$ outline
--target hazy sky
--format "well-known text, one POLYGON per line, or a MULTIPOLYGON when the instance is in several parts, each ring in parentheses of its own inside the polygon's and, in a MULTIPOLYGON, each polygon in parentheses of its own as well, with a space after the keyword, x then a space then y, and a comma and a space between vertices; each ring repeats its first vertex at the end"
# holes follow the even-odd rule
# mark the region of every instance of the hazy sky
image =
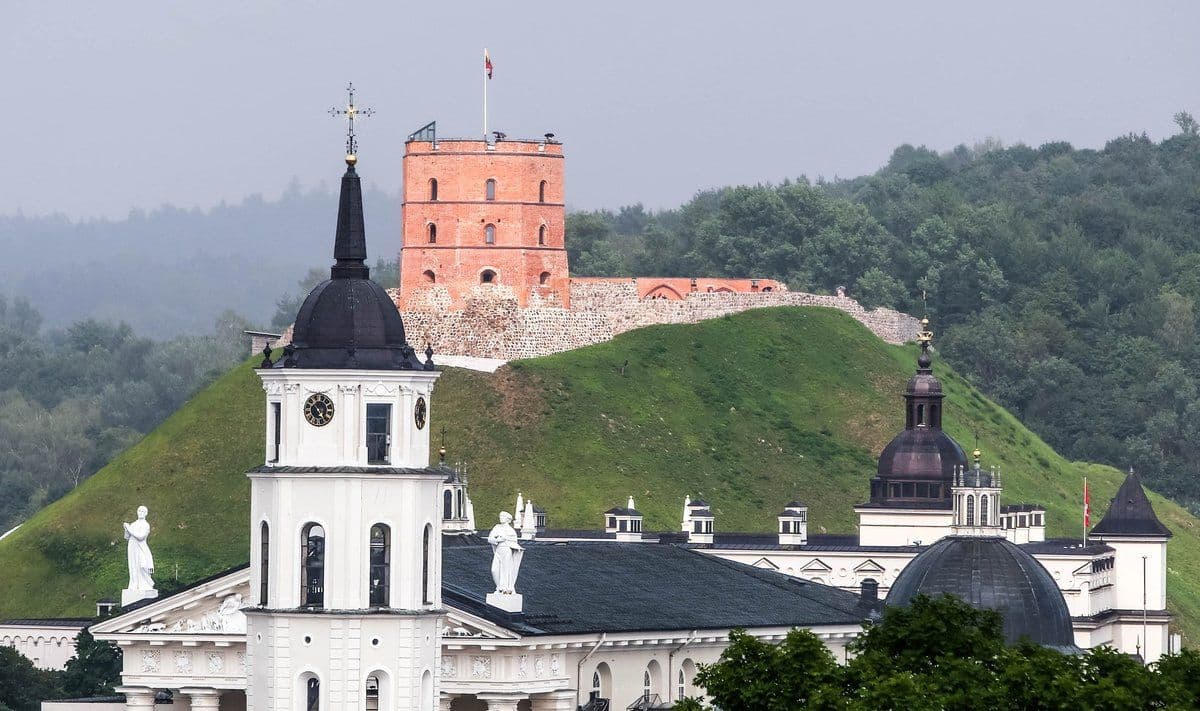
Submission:
POLYGON ((113 216, 166 203, 205 207, 257 193, 272 198, 296 178, 303 185, 334 184, 341 171, 342 125, 324 112, 341 101, 348 79, 377 114, 360 125, 360 174, 383 190, 398 191, 405 135, 436 118, 441 136, 480 135, 482 47, 489 47, 496 67, 489 91, 491 126, 517 138, 554 132, 566 143, 568 204, 577 207, 615 207, 640 200, 651 207, 675 206, 705 187, 799 176, 851 176, 873 171, 904 141, 944 150, 990 136, 1036 145, 1053 139, 1093 148, 1122 133, 1146 131, 1157 140, 1175 131, 1170 117, 1183 108, 1200 116, 1200 2, 825 2, 434 2, 314 2, 302 0, 176 2, 5 0, 0 5, 0 61, 5 95, 0 125, 6 148, 0 180, 0 214, 113 216))

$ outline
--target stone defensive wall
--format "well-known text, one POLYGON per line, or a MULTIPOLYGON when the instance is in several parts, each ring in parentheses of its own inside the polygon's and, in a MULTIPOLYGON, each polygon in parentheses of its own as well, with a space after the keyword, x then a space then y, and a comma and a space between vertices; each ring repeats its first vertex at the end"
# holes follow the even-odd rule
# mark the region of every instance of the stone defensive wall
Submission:
MULTIPOLYGON (((462 310, 448 310, 449 295, 440 298, 436 287, 417 301, 423 306, 401 310, 409 342, 420 351, 429 343, 436 353, 508 360, 543 356, 610 340, 617 334, 649 325, 693 323, 756 308, 783 306, 818 306, 837 309, 852 316, 885 342, 898 344, 914 340, 920 326, 917 318, 889 309, 864 310, 854 298, 778 290, 753 292, 690 292, 677 299, 643 297, 636 280, 584 279, 571 281, 569 310, 527 295, 528 307, 521 307, 511 288, 501 285, 480 285, 471 291, 462 310)), ((398 290, 388 290, 394 301, 400 302, 398 290)))

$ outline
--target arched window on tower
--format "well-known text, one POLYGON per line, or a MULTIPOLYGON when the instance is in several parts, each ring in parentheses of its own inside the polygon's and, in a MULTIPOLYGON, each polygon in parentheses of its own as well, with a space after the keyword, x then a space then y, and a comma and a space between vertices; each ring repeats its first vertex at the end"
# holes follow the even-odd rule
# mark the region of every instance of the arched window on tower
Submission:
POLYGON ((443 519, 446 520, 453 518, 453 494, 451 490, 448 489, 443 492, 443 519))
POLYGON ((305 680, 306 694, 306 698, 305 711, 319 711, 320 707, 320 680, 314 676, 310 676, 305 680))
POLYGON ((260 578, 260 604, 264 606, 268 606, 269 574, 269 526, 267 522, 263 521, 260 527, 260 568, 259 572, 260 578))
POLYGON ((539 276, 539 285, 546 285, 550 278, 550 272, 542 272, 539 276))
POLYGON ((547 181, 543 180, 539 184, 539 194, 538 201, 543 204, 546 200, 545 194, 546 194, 547 181))
POLYGON ((431 178, 429 182, 429 196, 430 201, 438 201, 438 182, 436 178, 431 178))
POLYGON ((488 269, 481 272, 480 277, 480 282, 484 284, 490 284, 495 283, 496 279, 496 273, 492 270, 488 269))
POLYGON ((987 526, 989 522, 989 497, 983 494, 980 498, 980 526, 987 526))
POLYGON ((437 233, 436 224, 432 222, 428 224, 428 243, 432 244, 436 243, 437 239, 437 233))
POLYGON ((457 517, 461 519, 466 517, 464 502, 464 494, 463 490, 459 489, 456 494, 456 500, 457 508, 456 506, 457 517))
POLYGON ((652 694, 652 686, 650 672, 646 670, 643 675, 643 692, 642 697, 644 701, 649 702, 652 694))
POLYGON ((916 410, 916 426, 923 426, 927 424, 925 420, 925 404, 918 404, 916 410))
POLYGON ((432 529, 431 525, 426 524, 423 534, 422 559, 422 592, 424 604, 432 604, 430 565, 431 567, 431 539, 432 529))
POLYGON ((427 270, 423 272, 423 276, 427 284, 432 284, 436 283, 436 277, 435 273, 431 270, 427 270))
POLYGON ((494 201, 496 198, 496 183, 495 179, 488 178, 485 184, 485 199, 489 201, 494 201))
POLYGON ((678 674, 677 681, 677 692, 676 699, 680 700, 684 699, 686 695, 687 681, 684 671, 681 669, 678 674))
POLYGON ((322 608, 324 600, 324 582, 326 541, 323 527, 315 523, 310 523, 303 526, 301 538, 301 606, 312 608, 322 608))
POLYGON ((389 583, 390 573, 390 528, 383 524, 375 524, 370 531, 369 605, 373 607, 390 607, 389 583))
POLYGON ((496 243, 496 229, 494 224, 487 224, 485 227, 485 243, 490 245, 496 243))
POLYGON ((968 494, 966 502, 966 526, 975 526, 975 496, 968 494))
POLYGON ((538 245, 545 245, 547 227, 544 224, 539 227, 538 238, 538 245))

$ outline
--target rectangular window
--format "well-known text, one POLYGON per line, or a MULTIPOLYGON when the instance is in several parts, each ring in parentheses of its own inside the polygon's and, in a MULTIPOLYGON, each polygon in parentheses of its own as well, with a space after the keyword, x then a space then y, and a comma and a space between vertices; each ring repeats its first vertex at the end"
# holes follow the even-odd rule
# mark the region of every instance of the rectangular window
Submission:
POLYGON ((269 461, 273 463, 280 461, 281 437, 281 403, 271 403, 272 441, 272 446, 271 455, 269 461))
POLYGON ((366 409, 366 445, 369 464, 389 464, 391 404, 367 404, 366 409))
POLYGON ((625 532, 627 528, 627 520, 621 519, 618 523, 618 531, 625 532))

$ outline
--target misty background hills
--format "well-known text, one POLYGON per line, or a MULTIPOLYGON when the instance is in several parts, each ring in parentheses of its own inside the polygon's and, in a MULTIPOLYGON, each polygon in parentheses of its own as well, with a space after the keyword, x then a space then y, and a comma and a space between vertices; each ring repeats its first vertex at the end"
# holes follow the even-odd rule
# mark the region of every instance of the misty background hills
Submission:
MULTIPOLYGON (((137 334, 157 340, 188 334, 209 333, 220 315, 231 310, 259 328, 268 326, 280 295, 296 290, 296 283, 312 268, 330 265, 337 208, 337 192, 327 187, 305 190, 294 184, 278 200, 268 201, 254 195, 236 204, 224 204, 205 210, 182 210, 167 205, 149 212, 134 210, 123 220, 72 221, 60 216, 38 217, 0 216, 0 296, 28 299, 41 314, 44 326, 54 330, 85 319, 128 323, 137 334)), ((370 187, 364 193, 370 260, 395 261, 400 245, 400 198, 370 187)))

